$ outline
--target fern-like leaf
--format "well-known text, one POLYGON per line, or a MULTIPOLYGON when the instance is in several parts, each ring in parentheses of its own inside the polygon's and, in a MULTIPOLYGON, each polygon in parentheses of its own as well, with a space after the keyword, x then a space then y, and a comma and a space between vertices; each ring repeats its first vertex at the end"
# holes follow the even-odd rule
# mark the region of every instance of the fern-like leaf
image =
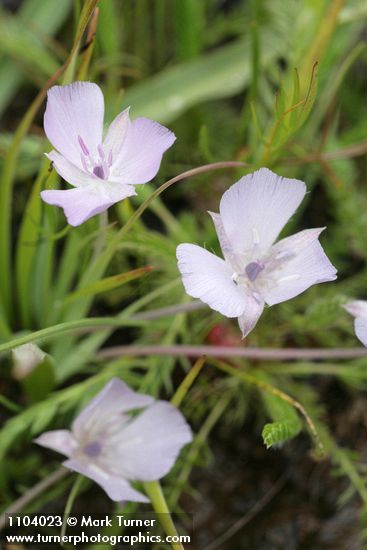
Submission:
POLYGON ((301 428, 301 424, 298 418, 294 419, 285 419, 284 421, 280 421, 271 423, 267 423, 264 427, 262 431, 262 437, 267 449, 277 445, 281 444, 290 439, 296 436, 299 432, 301 428))

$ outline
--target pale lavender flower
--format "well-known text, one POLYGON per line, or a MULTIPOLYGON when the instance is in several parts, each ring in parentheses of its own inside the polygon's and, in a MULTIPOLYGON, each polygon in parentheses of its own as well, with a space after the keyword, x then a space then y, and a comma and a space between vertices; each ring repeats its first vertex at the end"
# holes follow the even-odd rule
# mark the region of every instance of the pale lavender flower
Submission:
POLYGON ((182 414, 168 402, 155 400, 150 396, 137 393, 133 391, 119 379, 113 378, 76 418, 72 425, 71 431, 61 430, 46 432, 34 441, 38 444, 60 452, 69 458, 62 465, 90 478, 102 487, 113 501, 129 501, 148 502, 147 497, 132 487, 129 481, 155 481, 166 475, 172 467, 181 448, 192 440, 192 433, 182 414), (131 416, 128 412, 144 409, 131 416))
POLYGON ((354 326, 356 335, 363 345, 367 347, 367 301, 360 300, 356 300, 348 303, 343 306, 346 311, 355 317, 354 326))
POLYGON ((180 244, 177 249, 178 266, 187 293, 194 298, 198 298, 215 310, 230 318, 237 317, 244 338, 254 328, 263 310, 265 304, 272 305, 291 299, 315 284, 334 280, 337 272, 325 254, 318 240, 323 228, 305 230, 274 243, 284 226, 300 204, 306 192, 306 186, 302 181, 283 178, 263 168, 242 178, 225 192, 220 202, 220 214, 209 212, 213 220, 223 254, 224 260, 194 244, 180 244))
POLYGON ((106 210, 115 203, 125 198, 136 194, 134 185, 147 183, 158 173, 163 153, 175 142, 175 135, 165 127, 147 118, 140 118, 130 121, 128 109, 119 114, 110 125, 103 139, 104 100, 102 92, 96 84, 88 82, 75 82, 66 86, 54 86, 48 92, 47 106, 44 117, 44 126, 47 137, 57 151, 51 151, 48 155, 59 175, 72 185, 75 189, 63 190, 46 190, 41 193, 42 199, 49 204, 62 207, 69 223, 74 226, 79 225, 91 217, 106 210))

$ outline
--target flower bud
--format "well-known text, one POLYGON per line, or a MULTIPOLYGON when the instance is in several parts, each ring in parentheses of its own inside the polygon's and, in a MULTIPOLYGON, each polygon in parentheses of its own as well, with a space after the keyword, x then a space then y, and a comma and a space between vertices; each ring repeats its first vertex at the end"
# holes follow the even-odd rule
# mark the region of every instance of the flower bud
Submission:
POLYGON ((13 369, 12 373, 14 378, 18 380, 22 380, 28 376, 40 363, 42 363, 46 355, 37 345, 32 343, 28 343, 15 348, 12 350, 13 362, 13 369))

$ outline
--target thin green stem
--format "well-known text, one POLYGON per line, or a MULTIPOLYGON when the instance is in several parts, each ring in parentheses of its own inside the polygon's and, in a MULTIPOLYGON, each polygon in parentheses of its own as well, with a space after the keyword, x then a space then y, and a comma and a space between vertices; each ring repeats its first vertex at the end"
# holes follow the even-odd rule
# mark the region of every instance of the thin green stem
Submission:
POLYGON ((179 408, 181 404, 187 393, 204 366, 206 361, 206 356, 200 357, 189 371, 177 389, 174 395, 171 400, 171 404, 178 408, 179 408))
MULTIPOLYGON (((152 482, 145 482, 144 485, 145 490, 149 498, 161 524, 167 536, 175 537, 175 538, 179 536, 173 521, 165 498, 159 481, 154 481, 152 482)), ((175 550, 185 550, 181 543, 171 543, 172 548, 175 550)))
POLYGON ((96 240, 94 246, 92 262, 93 261, 98 258, 102 252, 105 244, 106 239, 106 235, 108 223, 108 212, 107 210, 99 214, 99 229, 96 240))
POLYGON ((0 394, 0 404, 9 410, 15 413, 18 413, 22 411, 22 407, 12 401, 5 396, 0 394))
MULTIPOLYGON (((78 475, 72 487, 67 500, 65 507, 63 519, 63 523, 61 529, 60 536, 62 540, 66 532, 67 525, 67 520, 70 514, 75 500, 79 492, 81 485, 83 481, 83 475, 78 475)), ((62 542, 60 546, 63 546, 62 542)))
POLYGON ((133 325, 140 326, 141 322, 137 320, 122 318, 95 317, 93 318, 86 318, 62 323, 36 331, 26 335, 15 338, 0 345, 0 353, 5 352, 24 344, 37 341, 44 341, 67 332, 77 331, 83 329, 87 329, 87 330, 99 328, 103 329, 109 327, 120 327, 128 325, 133 325))

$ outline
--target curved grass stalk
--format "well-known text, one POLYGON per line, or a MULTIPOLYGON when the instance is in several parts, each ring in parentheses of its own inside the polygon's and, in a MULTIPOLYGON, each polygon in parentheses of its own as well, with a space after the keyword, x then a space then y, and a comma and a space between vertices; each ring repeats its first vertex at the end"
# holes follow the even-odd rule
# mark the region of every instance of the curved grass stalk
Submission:
POLYGON ((206 357, 204 356, 198 359, 193 366, 186 375, 184 379, 179 386, 176 391, 174 395, 171 399, 171 404, 178 408, 179 408, 182 402, 190 388, 201 371, 204 366, 206 361, 206 357))
POLYGON ((88 283, 99 278, 103 274, 109 263, 117 247, 133 225, 141 216, 154 200, 175 183, 194 176, 212 171, 228 168, 246 167, 245 163, 237 161, 224 161, 222 162, 212 163, 195 168, 182 173, 167 181, 153 192, 139 207, 133 214, 126 223, 116 234, 110 241, 104 252, 94 261, 81 279, 80 286, 83 286, 88 283))
POLYGON ((101 317, 85 318, 61 323, 21 336, 11 339, 4 343, 0 344, 0 353, 2 353, 24 344, 37 341, 45 341, 56 336, 69 332, 80 331, 89 331, 101 328, 102 329, 111 327, 134 326, 140 326, 147 321, 184 312, 191 311, 200 308, 201 303, 182 304, 139 313, 135 315, 128 315, 134 310, 131 308, 116 317, 101 317))
POLYGON ((17 337, 2 344, 0 344, 0 353, 5 352, 27 343, 38 341, 44 341, 67 332, 72 332, 86 329, 87 330, 102 329, 110 327, 120 327, 128 325, 140 326, 141 321, 132 319, 121 318, 115 317, 111 318, 107 317, 96 317, 92 318, 86 318, 62 323, 36 331, 26 335, 17 337))

